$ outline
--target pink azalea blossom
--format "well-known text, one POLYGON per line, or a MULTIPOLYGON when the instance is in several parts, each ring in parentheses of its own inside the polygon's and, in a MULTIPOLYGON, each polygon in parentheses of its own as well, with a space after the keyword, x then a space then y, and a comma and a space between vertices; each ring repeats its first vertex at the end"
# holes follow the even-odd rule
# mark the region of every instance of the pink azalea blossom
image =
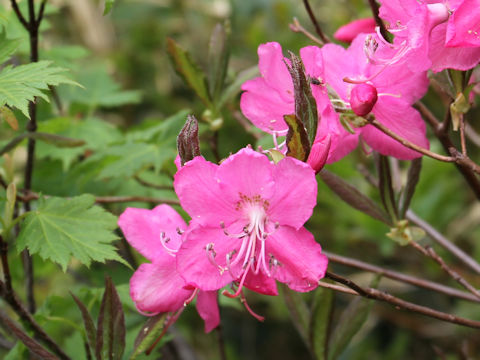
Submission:
MULTIPOLYGON (((259 69, 262 76, 245 82, 242 86, 243 93, 241 99, 240 106, 243 113, 254 125, 266 132, 279 135, 286 135, 288 127, 283 118, 284 115, 293 114, 295 110, 293 83, 285 63, 287 59, 283 57, 281 45, 273 42, 260 45, 258 49, 259 63, 259 69)), ((356 147, 358 140, 358 135, 348 133, 340 123, 338 117, 329 100, 327 90, 324 85, 312 85, 312 93, 316 100, 319 117, 319 122, 315 142, 315 153, 311 156, 317 160, 326 154, 326 162, 331 163, 339 160, 348 154, 356 147)), ((305 67, 306 73, 314 79, 323 79, 323 62, 320 49, 314 46, 310 46, 300 49, 300 55, 305 67)), ((317 161, 317 171, 319 165, 317 161)))
POLYGON ((351 43, 356 36, 362 33, 374 33, 376 24, 374 18, 365 18, 363 19, 358 19, 340 27, 334 34, 334 38, 342 42, 351 43))
MULTIPOLYGON (((428 80, 425 73, 413 73, 400 64, 387 66, 372 64, 364 53, 364 45, 368 35, 359 35, 347 50, 336 44, 327 44, 322 48, 325 70, 326 83, 331 86, 345 105, 357 111, 359 115, 367 115, 369 108, 378 121, 404 138, 420 146, 428 148, 429 144, 426 135, 426 127, 419 113, 411 107, 412 103, 422 97, 428 88, 428 80)), ((402 159, 412 159, 422 155, 407 148, 371 125, 360 128, 362 138, 370 147, 384 155, 389 155, 402 159)))
POLYGON ((311 215, 316 202, 317 188, 314 171, 308 165, 288 156, 276 164, 271 163, 266 156, 246 147, 218 165, 207 161, 201 157, 197 157, 185 164, 175 175, 174 187, 182 206, 199 226, 189 231, 176 256, 178 271, 187 283, 206 291, 215 291, 232 282, 238 287, 234 294, 224 291, 230 297, 242 295, 243 286, 260 293, 277 296, 276 279, 297 291, 309 291, 315 289, 327 268, 327 257, 322 254, 320 246, 303 226, 305 222, 311 215))
POLYGON ((130 295, 138 310, 145 315, 153 315, 164 312, 174 312, 181 311, 186 303, 190 302, 197 294, 197 301, 196 305, 198 313, 205 322, 205 331, 209 332, 219 325, 219 312, 217 302, 217 295, 215 291, 202 291, 188 285, 176 270, 176 254, 182 243, 181 232, 187 229, 186 223, 176 211, 168 205, 164 204, 156 207, 152 210, 133 208, 128 208, 120 215, 118 223, 128 242, 150 262, 140 265, 130 280, 130 295))
MULTIPOLYGON (((480 0, 443 0, 439 1, 395 0, 381 0, 380 17, 387 21, 389 31, 395 36, 393 44, 389 44, 379 36, 377 38, 383 47, 395 49, 395 55, 389 58, 383 57, 382 61, 389 63, 404 62, 414 71, 423 71, 431 68, 435 73, 447 68, 466 70, 473 68, 480 60, 480 38, 479 34, 480 26, 479 22, 480 12, 480 0)), ((381 49, 377 51, 381 54, 381 49)))

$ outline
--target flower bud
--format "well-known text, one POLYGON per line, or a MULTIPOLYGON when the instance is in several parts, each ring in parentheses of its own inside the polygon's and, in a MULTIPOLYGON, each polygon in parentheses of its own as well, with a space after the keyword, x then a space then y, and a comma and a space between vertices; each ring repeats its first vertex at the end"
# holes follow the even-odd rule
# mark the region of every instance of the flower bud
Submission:
POLYGON ((334 38, 342 42, 351 43, 355 37, 359 34, 364 33, 374 33, 376 24, 374 18, 365 18, 361 19, 355 20, 339 28, 334 34, 334 38))
POLYGON ((323 168, 327 160, 331 145, 331 137, 329 133, 326 138, 322 141, 314 142, 311 148, 310 153, 308 157, 307 162, 317 174, 322 168, 323 168))
POLYGON ((364 83, 357 85, 352 89, 350 97, 350 105, 354 113, 359 116, 364 116, 370 113, 376 102, 378 98, 377 91, 375 87, 369 84, 364 83))

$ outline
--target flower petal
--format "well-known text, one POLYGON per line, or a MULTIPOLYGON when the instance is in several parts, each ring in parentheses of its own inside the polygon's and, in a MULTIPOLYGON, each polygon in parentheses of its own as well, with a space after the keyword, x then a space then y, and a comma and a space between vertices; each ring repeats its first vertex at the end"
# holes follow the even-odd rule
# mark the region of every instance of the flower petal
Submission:
POLYGON ((275 167, 274 173, 275 191, 274 195, 270 199, 270 205, 266 212, 272 222, 277 222, 281 225, 289 225, 297 229, 303 226, 303 225, 312 214, 317 198, 317 184, 314 170, 307 164, 290 157, 284 157, 275 167))
POLYGON ((333 35, 335 39, 347 43, 351 43, 356 36, 361 33, 371 33, 375 32, 375 28, 376 24, 374 18, 365 18, 361 19, 358 19, 340 27, 333 35))
POLYGON ((229 237, 224 234, 222 229, 218 228, 198 227, 190 232, 176 255, 177 265, 177 270, 187 283, 202 290, 209 291, 218 290, 233 280, 229 272, 215 266, 209 258, 213 252, 209 253, 206 245, 212 243, 215 254, 215 262, 224 269, 226 262, 226 255, 238 247, 239 239, 229 237))
POLYGON ((267 252, 272 254, 279 264, 273 271, 273 275, 277 280, 286 284, 293 290, 304 292, 314 290, 318 285, 318 281, 324 277, 328 263, 328 259, 321 251, 321 247, 315 240, 312 234, 304 228, 297 230, 287 226, 281 226, 275 233, 267 238, 267 252))
POLYGON ((184 289, 185 283, 175 268, 175 257, 170 257, 172 261, 164 261, 156 263, 147 263, 140 265, 130 280, 130 295, 136 306, 140 311, 150 313, 153 315, 162 312, 168 312, 175 311, 181 308, 186 300, 192 294, 192 290, 184 289))
POLYGON ((246 277, 244 285, 249 289, 258 293, 266 295, 276 296, 278 295, 278 291, 275 279, 273 277, 269 277, 261 271, 256 275, 251 271, 249 271, 246 277))
POLYGON ((174 187, 182 207, 192 218, 196 223, 203 225, 208 225, 219 226, 221 221, 228 223, 233 222, 237 216, 234 205, 226 200, 224 195, 219 186, 219 181, 216 174, 219 166, 207 161, 201 157, 197 157, 186 163, 176 174, 174 180, 174 187))
POLYGON ((168 243, 168 247, 176 251, 181 245, 181 236, 178 234, 177 229, 185 230, 187 226, 185 222, 179 214, 170 205, 162 204, 151 210, 136 208, 128 208, 119 216, 118 225, 122 230, 128 242, 147 259, 153 262, 166 256, 170 257, 165 249, 162 245, 160 239, 161 232, 165 232, 166 237, 170 239, 168 243))
POLYGON ((207 333, 213 330, 219 325, 220 321, 220 317, 217 298, 217 291, 202 291, 200 290, 197 296, 196 307, 198 313, 205 323, 205 332, 207 333))
POLYGON ((281 46, 279 43, 273 42, 263 44, 258 47, 259 65, 259 69, 262 76, 270 87, 277 90, 284 101, 288 101, 292 98, 293 90, 293 83, 291 77, 285 64, 281 46))

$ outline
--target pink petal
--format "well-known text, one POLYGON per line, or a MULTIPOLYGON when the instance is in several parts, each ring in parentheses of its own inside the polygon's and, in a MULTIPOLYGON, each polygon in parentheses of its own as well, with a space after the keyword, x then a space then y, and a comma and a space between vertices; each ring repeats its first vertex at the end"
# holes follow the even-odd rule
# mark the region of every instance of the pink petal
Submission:
POLYGON ((274 131, 286 131, 288 127, 285 122, 283 116, 294 113, 294 100, 292 94, 289 100, 284 100, 277 91, 269 86, 263 78, 256 78, 246 82, 242 86, 242 90, 247 90, 241 95, 240 106, 241 110, 245 117, 251 121, 255 126, 266 132, 271 133, 274 131))
MULTIPOLYGON (((244 148, 227 158, 219 167, 217 172, 217 176, 224 200, 229 202, 233 210, 242 195, 252 198, 258 195, 263 199, 269 199, 272 195, 274 191, 274 185, 272 175, 272 171, 274 167, 266 156, 249 148, 244 148)), ((237 213, 237 218, 241 215, 237 213)))
POLYGON ((258 293, 266 295, 274 296, 278 296, 278 291, 275 279, 266 275, 261 271, 255 275, 252 271, 248 271, 244 285, 249 289, 258 293))
POLYGON ((153 315, 162 312, 168 312, 175 311, 181 308, 186 300, 191 296, 193 290, 188 290, 184 289, 185 283, 178 273, 175 268, 175 257, 170 257, 171 261, 164 261, 151 264, 147 263, 140 265, 130 280, 130 295, 136 306, 140 311, 150 313, 153 315))
MULTIPOLYGON (((392 97, 381 97, 372 111, 378 121, 397 134, 415 144, 428 149, 429 143, 426 137, 426 128, 425 124, 417 110, 406 104, 400 100, 392 97)), ((404 146, 397 141, 370 125, 366 125, 361 131, 362 137, 367 144, 380 153, 384 155, 390 155, 402 160, 409 160, 423 155, 404 146)))
POLYGON ((162 204, 151 210, 136 208, 128 208, 119 216, 118 225, 122 230, 129 244, 142 254, 146 258, 152 262, 165 257, 170 257, 160 241, 160 236, 161 232, 165 232, 166 237, 170 239, 167 246, 173 250, 179 249, 181 242, 181 236, 177 233, 177 228, 184 230, 187 226, 185 222, 179 214, 170 205, 162 204))
POLYGON ((289 73, 284 61, 281 45, 275 42, 271 42, 269 43, 263 44, 258 47, 259 65, 259 69, 262 76, 270 87, 277 90, 284 101, 288 101, 291 99, 293 92, 293 84, 289 73))
POLYGON ((220 317, 217 299, 217 291, 199 291, 196 302, 196 308, 198 313, 205 323, 205 332, 208 333, 214 329, 219 325, 220 321, 220 317))
POLYGON ((328 157, 331 145, 331 137, 329 133, 324 141, 315 141, 312 146, 308 157, 307 162, 312 168, 317 174, 324 166, 328 157))
POLYGON ((208 228, 198 227, 191 232, 179 250, 176 256, 178 271, 187 283, 202 290, 209 291, 217 290, 234 280, 228 271, 222 271, 209 260, 207 249, 207 244, 212 243, 216 255, 215 260, 219 266, 226 267, 226 255, 234 249, 238 248, 238 245, 241 240, 226 236, 221 228, 208 228))
POLYGON ((375 32, 375 28, 376 24, 374 18, 365 18, 363 19, 358 19, 351 22, 339 28, 334 34, 334 38, 342 42, 351 43, 356 36, 361 33, 371 33, 375 32))
POLYGON ((450 17, 448 23, 446 41, 446 46, 451 47, 480 47, 480 0, 464 0, 460 6, 456 9, 450 17))
POLYGON ((230 223, 234 221, 238 215, 237 214, 232 203, 226 200, 223 192, 219 186, 219 180, 216 174, 219 166, 207 161, 201 157, 197 157, 188 162, 175 174, 174 183, 174 187, 182 207, 192 218, 197 224, 218 226, 221 222, 230 223))
POLYGON ((323 78, 324 74, 323 58, 322 54, 321 49, 316 46, 308 46, 300 49, 300 56, 305 68, 305 72, 312 77, 317 78, 323 78))
POLYGON ((270 199, 270 205, 267 210, 267 214, 273 223, 277 222, 282 225, 289 225, 297 229, 301 227, 312 214, 317 198, 317 183, 315 177, 315 173, 311 167, 307 164, 290 157, 284 157, 275 167, 274 173, 275 191, 274 195, 270 199))
POLYGON ((314 239, 313 235, 304 228, 297 230, 287 226, 281 226, 274 234, 268 237, 267 242, 267 252, 272 254, 280 264, 273 270, 273 275, 277 280, 286 284, 293 290, 304 292, 314 290, 318 285, 318 281, 324 277, 328 263, 328 259, 321 251, 321 247, 314 239))

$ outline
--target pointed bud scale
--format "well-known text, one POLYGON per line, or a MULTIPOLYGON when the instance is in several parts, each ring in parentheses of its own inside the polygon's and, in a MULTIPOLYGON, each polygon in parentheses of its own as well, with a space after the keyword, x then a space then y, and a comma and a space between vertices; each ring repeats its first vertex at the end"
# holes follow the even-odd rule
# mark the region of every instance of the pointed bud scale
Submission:
POLYGON ((198 129, 198 122, 194 115, 189 115, 186 122, 184 126, 180 132, 177 138, 177 147, 178 153, 180 157, 182 166, 187 162, 191 160, 195 157, 201 155, 200 150, 199 144, 198 129))
POLYGON ((378 97, 377 91, 375 87, 369 84, 364 83, 364 84, 355 85, 351 91, 350 100, 350 104, 353 111, 356 115, 360 116, 364 116, 370 113, 377 101, 378 97))

